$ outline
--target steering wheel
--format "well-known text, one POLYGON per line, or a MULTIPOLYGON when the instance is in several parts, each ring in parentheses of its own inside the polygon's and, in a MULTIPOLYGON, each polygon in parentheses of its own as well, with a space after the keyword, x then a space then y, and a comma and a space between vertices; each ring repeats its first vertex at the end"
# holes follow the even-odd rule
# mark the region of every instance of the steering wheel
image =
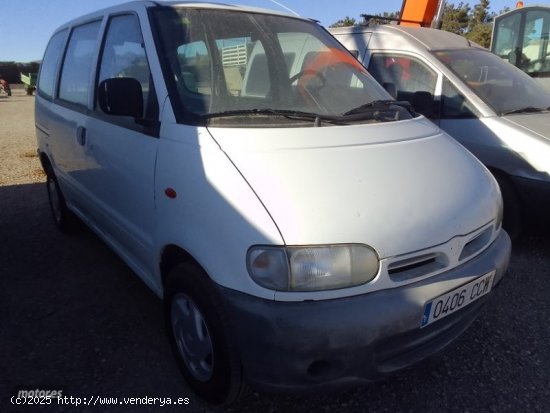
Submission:
MULTIPOLYGON (((299 72, 294 75, 289 79, 289 83, 292 84, 293 82, 306 76, 318 77, 321 82, 321 83, 317 88, 323 87, 325 85, 326 81, 326 80, 322 74, 318 71, 311 69, 306 69, 299 72)), ((300 79, 299 84, 300 85, 301 84, 303 88, 303 85, 304 81, 300 79)))
POLYGON ((292 76, 289 80, 290 85, 298 79, 297 88, 299 93, 307 104, 313 106, 321 108, 322 106, 316 96, 318 91, 326 85, 326 78, 318 71, 311 69, 305 69, 292 76), (314 78, 318 79, 315 83, 313 80, 314 78), (309 82, 307 79, 309 76, 309 82))

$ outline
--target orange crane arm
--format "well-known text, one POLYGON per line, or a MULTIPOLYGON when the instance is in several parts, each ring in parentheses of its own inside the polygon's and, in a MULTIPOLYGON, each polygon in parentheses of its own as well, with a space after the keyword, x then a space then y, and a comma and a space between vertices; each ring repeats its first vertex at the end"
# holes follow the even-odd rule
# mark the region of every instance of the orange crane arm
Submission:
POLYGON ((440 0, 404 0, 401 11, 401 20, 400 25, 422 27, 430 27, 434 18, 437 14, 440 0))

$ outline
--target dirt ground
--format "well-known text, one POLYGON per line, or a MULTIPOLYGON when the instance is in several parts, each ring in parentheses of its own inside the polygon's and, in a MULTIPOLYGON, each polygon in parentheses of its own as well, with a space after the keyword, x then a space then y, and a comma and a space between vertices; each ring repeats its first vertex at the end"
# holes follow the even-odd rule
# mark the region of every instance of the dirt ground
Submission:
MULTIPOLYGON (((12 98, 0 97, 0 412, 215 412, 223 410, 206 406, 193 396, 181 378, 171 355, 163 326, 161 302, 103 242, 87 230, 68 236, 57 232, 50 217, 43 175, 36 155, 33 111, 34 97, 25 96, 23 89, 14 88, 12 98), (96 397, 188 397, 191 404, 177 407, 153 405, 77 406, 73 404, 42 406, 18 406, 11 404, 10 398, 17 390, 29 388, 61 389, 64 395, 89 399, 96 397)), ((527 237, 515 244, 511 264, 506 278, 480 316, 467 332, 437 356, 380 382, 368 386, 314 396, 280 396, 251 392, 242 400, 225 411, 240 412, 506 412, 547 412, 550 405, 550 237, 527 237)))
POLYGON ((43 172, 36 160, 36 142, 34 128, 34 97, 27 96, 24 90, 17 85, 12 85, 12 96, 8 97, 4 94, 0 94, 0 152, 1 156, 0 171, 0 185, 14 185, 44 181, 43 172))

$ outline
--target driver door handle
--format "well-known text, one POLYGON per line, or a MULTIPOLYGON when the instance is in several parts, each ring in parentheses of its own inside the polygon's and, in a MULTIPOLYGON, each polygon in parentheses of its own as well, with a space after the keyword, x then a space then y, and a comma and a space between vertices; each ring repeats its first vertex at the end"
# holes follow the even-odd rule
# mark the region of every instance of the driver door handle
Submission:
POLYGON ((76 131, 76 137, 77 141, 81 146, 85 146, 86 142, 86 128, 82 126, 79 126, 76 131))

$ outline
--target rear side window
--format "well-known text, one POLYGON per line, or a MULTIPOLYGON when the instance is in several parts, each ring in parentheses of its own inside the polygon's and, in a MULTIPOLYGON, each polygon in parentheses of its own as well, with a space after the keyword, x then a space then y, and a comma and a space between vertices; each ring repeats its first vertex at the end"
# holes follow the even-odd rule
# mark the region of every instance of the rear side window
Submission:
POLYGON ((53 97, 58 66, 63 49, 64 42, 67 34, 67 30, 63 30, 55 34, 51 39, 46 49, 41 66, 37 89, 38 90, 38 94, 45 98, 51 99, 53 97))
POLYGON ((90 82, 92 72, 92 66, 98 43, 98 34, 100 26, 100 20, 74 28, 71 34, 64 61, 61 76, 59 90, 59 98, 72 103, 87 106, 89 94, 90 82))

